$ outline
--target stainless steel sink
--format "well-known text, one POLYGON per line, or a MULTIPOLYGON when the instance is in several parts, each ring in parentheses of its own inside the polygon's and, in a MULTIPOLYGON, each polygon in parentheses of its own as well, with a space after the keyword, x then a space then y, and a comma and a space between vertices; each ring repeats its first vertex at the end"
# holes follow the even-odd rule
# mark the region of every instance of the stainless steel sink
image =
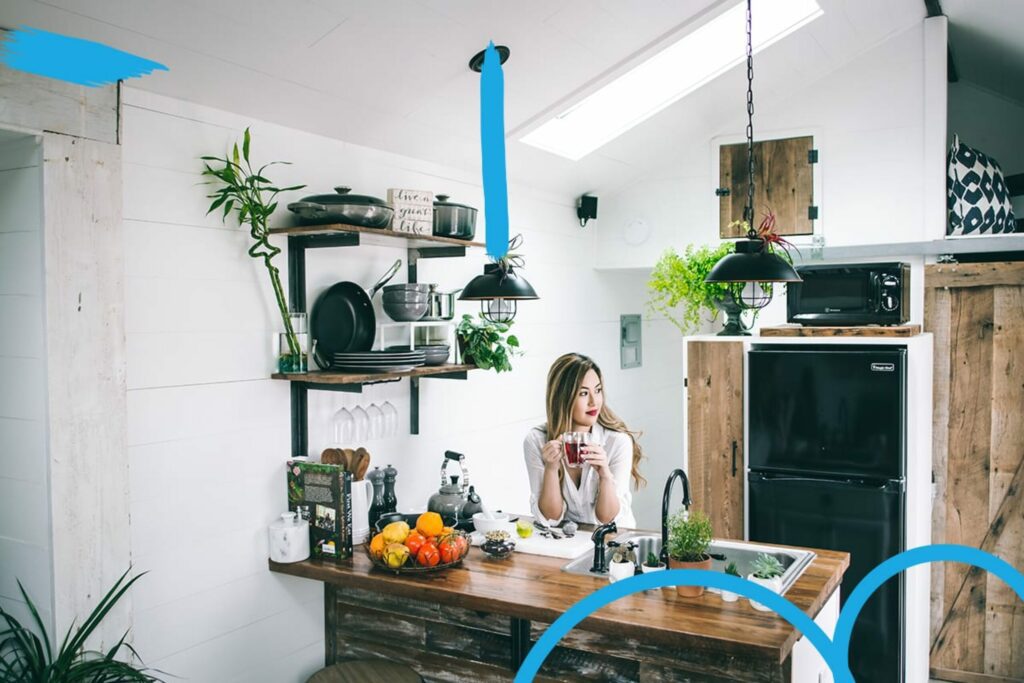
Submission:
MULTIPOLYGON (((759 553, 765 553, 775 556, 782 564, 784 568, 781 593, 784 594, 816 557, 813 552, 772 546, 750 544, 741 541, 713 540, 708 552, 712 555, 712 571, 724 572, 726 565, 730 562, 734 562, 741 576, 746 577, 751 571, 752 563, 759 553)), ((661 549, 661 536, 635 531, 616 535, 614 540, 621 543, 631 541, 637 544, 637 557, 642 562, 652 552, 658 557, 661 549)), ((593 561, 593 552, 587 554, 569 562, 561 569, 568 573, 606 578, 608 573, 595 573, 590 571, 593 561)), ((718 590, 708 588, 714 592, 718 590)))

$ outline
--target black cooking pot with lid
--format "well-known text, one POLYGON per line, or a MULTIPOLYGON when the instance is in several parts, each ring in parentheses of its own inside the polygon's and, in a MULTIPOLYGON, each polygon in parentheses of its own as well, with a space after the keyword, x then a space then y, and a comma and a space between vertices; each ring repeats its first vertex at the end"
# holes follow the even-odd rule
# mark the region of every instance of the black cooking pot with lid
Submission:
POLYGON ((334 188, 337 194, 325 194, 309 196, 288 205, 288 209, 297 214, 303 223, 312 224, 340 223, 362 227, 383 228, 390 224, 393 213, 393 207, 383 200, 370 196, 351 194, 351 188, 340 186, 334 188))
POLYGON ((437 236, 450 237, 468 240, 472 240, 475 235, 475 225, 477 209, 466 205, 448 202, 449 195, 437 195, 437 201, 433 205, 433 234, 437 236))

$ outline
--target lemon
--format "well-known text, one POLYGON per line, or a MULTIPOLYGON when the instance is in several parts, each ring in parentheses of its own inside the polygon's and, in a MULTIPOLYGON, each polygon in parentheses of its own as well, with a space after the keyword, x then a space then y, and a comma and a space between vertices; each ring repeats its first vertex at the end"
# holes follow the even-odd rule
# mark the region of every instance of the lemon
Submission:
POLYGON ((399 543, 391 543, 385 546, 383 553, 383 559, 389 568, 396 569, 402 567, 410 557, 409 549, 406 546, 399 543))
POLYGON ((518 520, 516 524, 516 531, 520 538, 527 538, 531 536, 533 532, 533 525, 531 521, 525 520, 518 520))
POLYGON ((410 527, 405 521, 400 522, 393 522, 386 525, 382 531, 385 544, 394 543, 404 543, 410 532, 410 527))

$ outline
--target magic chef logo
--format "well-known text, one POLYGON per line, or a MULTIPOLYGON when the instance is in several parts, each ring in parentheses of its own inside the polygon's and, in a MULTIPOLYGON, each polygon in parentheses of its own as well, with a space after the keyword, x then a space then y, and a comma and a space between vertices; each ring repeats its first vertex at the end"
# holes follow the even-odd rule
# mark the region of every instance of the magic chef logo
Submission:
POLYGON ((765 605, 785 619, 808 638, 831 669, 835 683, 856 683, 849 667, 849 647, 853 626, 864 604, 885 581, 915 566, 937 562, 956 562, 981 568, 1001 579, 1024 600, 1024 575, 1004 560, 979 549, 961 545, 939 544, 915 548, 899 554, 880 564, 861 580, 846 600, 836 625, 834 638, 830 638, 811 618, 787 599, 760 585, 739 577, 705 570, 677 569, 643 574, 615 582, 591 594, 570 608, 546 630, 530 651, 514 679, 514 683, 527 683, 533 680, 547 656, 563 636, 593 612, 624 596, 644 590, 681 585, 710 587, 733 592, 765 605))

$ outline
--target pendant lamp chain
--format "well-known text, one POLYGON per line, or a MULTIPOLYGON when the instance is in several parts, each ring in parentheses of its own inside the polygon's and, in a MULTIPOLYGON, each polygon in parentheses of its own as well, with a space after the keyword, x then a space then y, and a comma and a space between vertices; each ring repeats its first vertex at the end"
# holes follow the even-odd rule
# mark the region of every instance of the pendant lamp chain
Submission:
POLYGON ((754 111, 752 88, 753 74, 752 45, 752 13, 751 8, 752 0, 747 0, 746 23, 746 32, 747 42, 746 46, 747 66, 747 104, 748 122, 746 130, 747 139, 748 175, 747 201, 744 210, 744 219, 748 224, 748 237, 753 239, 756 235, 753 229, 753 223, 754 213, 753 209, 755 185, 755 174, 753 140, 753 128, 752 119, 754 111))

